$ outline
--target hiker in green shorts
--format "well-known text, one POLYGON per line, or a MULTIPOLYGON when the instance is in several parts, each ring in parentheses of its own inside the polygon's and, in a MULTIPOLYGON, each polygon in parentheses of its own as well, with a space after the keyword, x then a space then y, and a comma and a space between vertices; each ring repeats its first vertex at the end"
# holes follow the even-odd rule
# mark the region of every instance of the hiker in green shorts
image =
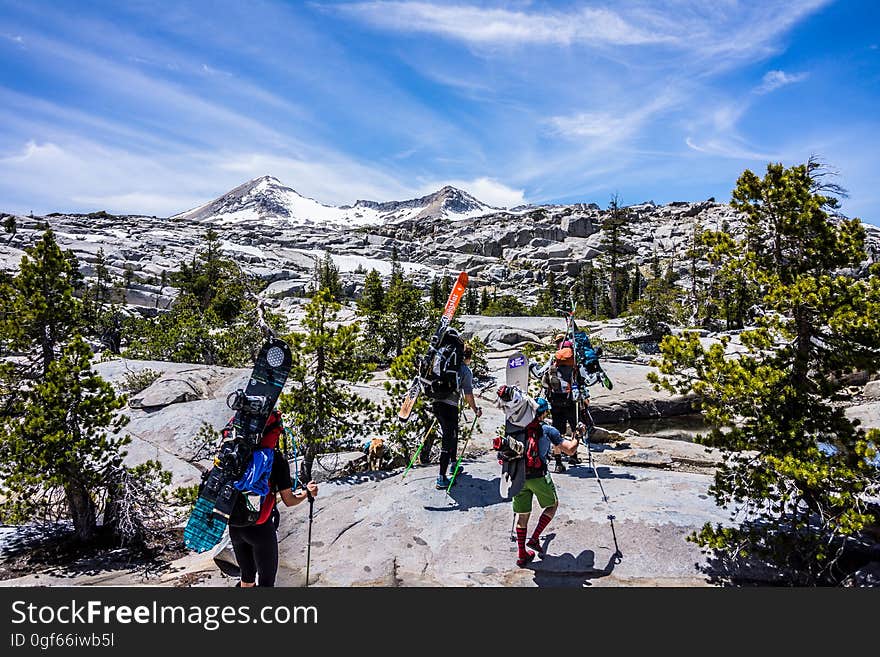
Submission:
POLYGON ((559 504, 556 490, 547 468, 551 447, 555 446, 569 456, 576 453, 584 427, 581 424, 572 439, 565 439, 558 430, 543 422, 551 408, 545 398, 537 398, 536 419, 540 432, 529 432, 530 437, 526 449, 527 464, 523 487, 513 498, 513 512, 517 514, 516 531, 518 550, 517 566, 523 567, 533 560, 536 552, 543 556, 544 551, 539 540, 541 534, 554 516, 559 504), (531 538, 526 542, 528 523, 532 507, 532 497, 536 497, 543 510, 531 538))

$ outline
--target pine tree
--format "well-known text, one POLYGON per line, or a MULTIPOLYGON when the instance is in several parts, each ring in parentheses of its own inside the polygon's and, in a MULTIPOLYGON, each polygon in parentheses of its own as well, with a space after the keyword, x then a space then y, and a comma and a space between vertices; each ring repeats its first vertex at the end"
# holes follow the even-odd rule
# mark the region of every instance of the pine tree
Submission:
POLYGON ((385 342, 382 333, 386 309, 385 298, 385 291, 383 287, 381 278, 377 270, 373 269, 366 275, 363 292, 358 302, 359 313, 363 326, 362 340, 365 357, 374 362, 381 362, 385 360, 384 348, 385 342))
POLYGON ((691 323, 695 324, 703 314, 703 298, 706 285, 704 272, 705 268, 704 264, 706 260, 706 245, 704 237, 704 231, 699 220, 695 220, 692 229, 689 247, 685 254, 687 260, 690 280, 690 287, 689 296, 687 301, 690 308, 691 323))
POLYGON ((341 300, 344 296, 343 288, 338 268, 333 259, 329 251, 327 251, 320 262, 316 265, 315 280, 316 290, 327 290, 334 301, 341 300))
POLYGON ((430 293, 430 298, 431 306, 435 309, 440 309, 444 307, 446 297, 444 297, 442 291, 439 279, 435 277, 431 280, 430 293))
POLYGON ((452 287, 452 283, 451 279, 447 274, 442 277, 440 292, 441 292, 441 303, 439 304, 439 308, 443 309, 447 300, 451 293, 452 287))
POLYGON ((480 294, 480 299, 479 308, 481 314, 485 314, 485 309, 489 306, 490 302, 487 287, 483 287, 480 294))
POLYGON ((539 316, 554 316, 558 314, 561 295, 554 271, 548 271, 545 280, 544 288, 540 291, 536 305, 532 309, 532 314, 539 316))
MULTIPOLYGON (((5 354, 12 350, 25 358, 4 362, 0 369, 0 394, 4 411, 0 420, 0 521, 16 523, 67 516, 72 519, 76 537, 86 542, 95 536, 100 502, 129 470, 122 464, 123 448, 129 438, 116 435, 128 420, 117 412, 125 403, 110 386, 91 370, 92 352, 79 333, 82 322, 82 305, 73 294, 76 286, 81 284, 76 257, 60 250, 51 231, 47 231, 34 246, 26 250, 17 275, 0 282, 0 343, 5 354)), ((120 528, 108 525, 107 529, 118 534, 120 528)))
POLYGON ((578 290, 582 305, 585 309, 588 316, 592 317, 598 315, 598 300, 599 294, 596 271, 591 263, 588 261, 580 271, 578 283, 578 290))
POLYGON ((679 301, 681 292, 673 285, 669 285, 664 278, 657 278, 649 281, 643 291, 640 299, 632 303, 629 309, 630 314, 625 323, 625 329, 629 334, 644 333, 658 337, 668 334, 672 325, 676 324, 681 318, 683 310, 679 301))
POLYGON ((306 307, 306 316, 303 322, 304 333, 295 333, 284 337, 292 347, 293 363, 288 379, 293 389, 279 398, 279 407, 296 435, 302 437, 305 445, 301 476, 304 481, 311 480, 314 461, 317 455, 325 451, 336 451, 347 442, 368 434, 378 421, 378 410, 375 405, 352 390, 348 384, 365 382, 373 371, 360 356, 358 346, 359 323, 338 325, 337 318, 341 305, 333 300, 328 289, 320 289, 306 307))
POLYGON ((623 314, 627 311, 631 302, 630 296, 631 288, 631 279, 628 268, 624 267, 621 270, 618 276, 617 283, 617 292, 616 297, 618 300, 618 305, 619 313, 623 314))
POLYGON ((365 278, 363 291, 357 305, 363 314, 381 314, 385 309, 385 292, 379 272, 375 269, 371 269, 367 274, 365 278))
POLYGON ((47 371, 27 394, 16 417, 4 419, 4 438, 0 446, 0 489, 3 501, 0 505, 0 517, 4 522, 21 523, 33 518, 50 518, 63 500, 73 524, 77 540, 88 541, 95 536, 97 525, 97 509, 94 497, 96 491, 107 487, 114 473, 121 468, 122 448, 130 439, 114 435, 127 421, 127 417, 113 414, 124 405, 124 400, 116 396, 111 386, 91 371, 91 351, 79 336, 74 335, 51 362, 47 371))
POLYGON ((15 215, 2 215, 4 231, 10 235, 8 242, 10 242, 17 232, 17 221, 15 215))
POLYGON ((244 310, 250 310, 248 296, 253 290, 251 285, 234 261, 222 256, 220 240, 215 231, 209 229, 205 235, 203 247, 194 254, 189 264, 182 262, 180 270, 172 275, 172 282, 180 289, 182 294, 189 294, 195 299, 203 312, 212 311, 222 325, 234 322, 244 310))
POLYGON ((33 366, 28 368, 25 378, 47 375, 50 366, 61 348, 79 328, 81 319, 79 302, 74 295, 75 286, 80 282, 77 265, 60 249, 51 230, 47 230, 36 244, 27 250, 23 257, 8 300, 10 305, 3 314, 2 334, 5 347, 13 352, 29 351, 36 346, 31 359, 33 366))
POLYGON ((619 294, 621 290, 619 283, 621 271, 629 257, 626 252, 627 240, 631 233, 629 224, 630 220, 628 213, 625 209, 620 208, 618 196, 614 195, 611 200, 608 212, 601 222, 602 236, 602 243, 604 250, 603 259, 609 276, 608 283, 608 301, 610 312, 610 317, 614 318, 618 316, 622 310, 619 301, 619 294))
POLYGON ((400 282, 404 277, 403 269, 399 259, 398 251, 396 245, 393 245, 391 263, 392 270, 390 275, 389 288, 400 282))
POLYGON ((86 335, 96 337, 112 353, 116 354, 120 352, 122 334, 121 308, 115 300, 123 298, 123 294, 119 288, 121 284, 114 280, 107 266, 103 249, 99 248, 93 266, 94 274, 93 281, 85 285, 82 295, 82 306, 83 330, 86 335))
POLYGON ((807 584, 840 583, 856 566, 841 557, 864 536, 863 530, 880 522, 879 513, 865 502, 880 491, 876 457, 880 431, 867 432, 847 417, 837 400, 846 381, 842 375, 854 369, 875 372, 880 368, 880 274, 876 266, 869 277, 856 279, 849 272, 865 259, 865 232, 858 220, 830 220, 827 210, 836 204, 817 185, 815 168, 808 164, 789 168, 771 163, 763 179, 747 170, 739 179, 733 195, 736 207, 748 214, 748 235, 741 243, 724 245, 765 311, 756 321, 757 326, 739 334, 746 351, 735 358, 724 357, 728 336, 706 349, 695 334, 665 338, 661 345, 660 378, 653 377, 671 391, 697 393, 711 430, 700 442, 722 450, 726 460, 718 470, 711 491, 719 505, 730 507, 739 523, 732 527, 707 525, 691 539, 712 550, 727 567, 744 569, 753 564, 773 565, 787 582, 807 584))
POLYGON ((382 328, 380 332, 384 340, 384 353, 392 355, 396 357, 401 355, 405 346, 418 336, 422 335, 428 330, 429 318, 427 310, 422 300, 422 294, 412 281, 403 275, 401 270, 393 271, 390 284, 385 298, 386 310, 382 328))
POLYGON ((480 313, 480 298, 475 289, 470 286, 465 293, 464 304, 465 313, 469 315, 475 315, 480 313))
POLYGON ((710 275, 707 285, 704 318, 709 321, 716 318, 723 319, 727 330, 741 328, 745 325, 747 309, 758 300, 758 290, 751 282, 757 278, 749 273, 756 266, 747 251, 741 249, 736 240, 731 234, 723 231, 704 231, 702 241, 706 248, 706 260, 710 266, 710 275))

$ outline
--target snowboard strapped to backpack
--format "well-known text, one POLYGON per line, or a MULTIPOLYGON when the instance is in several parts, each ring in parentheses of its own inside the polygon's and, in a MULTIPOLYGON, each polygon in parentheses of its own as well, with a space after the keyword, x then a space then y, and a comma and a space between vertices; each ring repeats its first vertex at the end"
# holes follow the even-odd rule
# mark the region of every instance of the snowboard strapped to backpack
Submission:
POLYGON ((423 381, 426 393, 431 399, 438 400, 446 398, 459 390, 459 370, 464 361, 464 342, 457 333, 449 331, 444 336, 432 357, 427 363, 426 371, 423 381))

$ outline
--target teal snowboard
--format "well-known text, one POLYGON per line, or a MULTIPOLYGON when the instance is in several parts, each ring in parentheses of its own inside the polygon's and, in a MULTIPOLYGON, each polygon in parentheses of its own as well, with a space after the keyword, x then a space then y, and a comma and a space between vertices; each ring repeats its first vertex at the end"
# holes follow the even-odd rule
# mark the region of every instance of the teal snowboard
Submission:
POLYGON ((238 390, 229 396, 227 403, 235 412, 232 424, 232 439, 223 443, 210 471, 204 476, 198 499, 184 530, 184 541, 187 548, 200 553, 210 550, 220 541, 233 508, 242 493, 232 484, 241 478, 251 461, 254 450, 259 444, 268 418, 275 405, 288 376, 292 363, 292 356, 288 345, 282 340, 271 338, 262 346, 247 386, 244 390, 238 390))

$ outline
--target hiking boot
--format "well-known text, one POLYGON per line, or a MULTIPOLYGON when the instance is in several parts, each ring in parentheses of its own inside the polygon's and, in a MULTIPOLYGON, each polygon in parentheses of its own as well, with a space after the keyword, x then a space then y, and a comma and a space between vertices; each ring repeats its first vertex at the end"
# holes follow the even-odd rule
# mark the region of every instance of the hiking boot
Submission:
POLYGON ((582 463, 582 461, 576 456, 578 455, 570 455, 568 461, 570 465, 577 465, 582 463))
POLYGON ((542 546, 539 540, 535 539, 529 539, 526 543, 526 547, 533 549, 538 555, 543 556, 546 552, 542 546))
POLYGON ((437 489, 445 489, 449 487, 450 481, 445 475, 439 475, 436 480, 436 485, 435 483, 437 489))
POLYGON ((535 552, 527 549, 526 553, 527 553, 525 558, 518 558, 516 562, 517 566, 521 568, 525 567, 527 565, 534 560, 535 556, 535 552))
POLYGON ((566 471, 566 467, 564 465, 561 461, 558 461, 555 466, 554 472, 557 473, 563 473, 566 471))

